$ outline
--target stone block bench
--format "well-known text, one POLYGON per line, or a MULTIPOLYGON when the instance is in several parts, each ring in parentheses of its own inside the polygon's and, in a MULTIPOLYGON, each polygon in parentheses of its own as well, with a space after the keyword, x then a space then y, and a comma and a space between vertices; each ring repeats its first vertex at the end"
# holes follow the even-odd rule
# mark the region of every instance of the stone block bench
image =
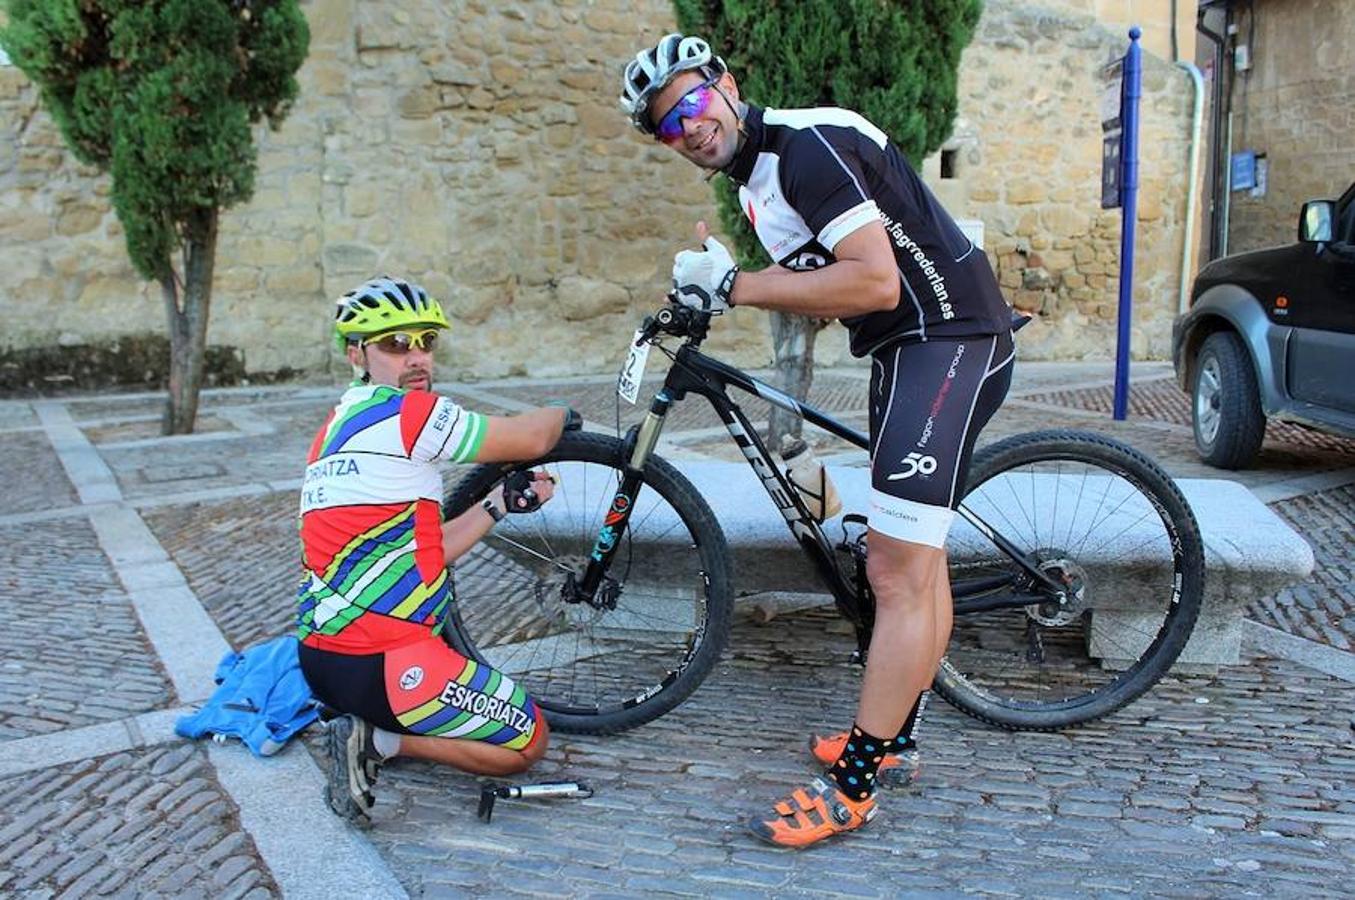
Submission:
MULTIPOLYGON (((1239 662, 1245 609, 1249 603, 1309 577, 1315 561, 1308 543, 1242 485, 1227 480, 1184 479, 1177 482, 1199 521, 1205 548, 1205 593, 1197 626, 1177 665, 1205 669, 1239 662)), ((743 604, 754 604, 765 616, 783 610, 831 602, 810 564, 750 468, 744 463, 684 461, 675 463, 702 493, 720 521, 734 557, 734 586, 743 604)), ((1097 632, 1116 634, 1117 645, 1143 630, 1136 627, 1137 618, 1151 617, 1155 628, 1161 617, 1135 611, 1133 601, 1146 583, 1160 585, 1163 580, 1130 559, 1098 570, 1097 600, 1092 603, 1097 632)), ((862 467, 828 466, 847 511, 864 512, 868 507, 868 472, 862 467)), ((953 558, 963 559, 967 547, 986 545, 967 522, 957 518, 947 547, 953 558)), ((1114 666, 1114 653, 1093 640, 1089 652, 1114 666)), ((837 518, 824 524, 827 535, 836 543, 842 532, 837 518)), ((1119 536, 1121 546, 1133 546, 1133 532, 1119 536)), ((1106 525, 1107 534, 1117 533, 1114 526, 1106 525)))

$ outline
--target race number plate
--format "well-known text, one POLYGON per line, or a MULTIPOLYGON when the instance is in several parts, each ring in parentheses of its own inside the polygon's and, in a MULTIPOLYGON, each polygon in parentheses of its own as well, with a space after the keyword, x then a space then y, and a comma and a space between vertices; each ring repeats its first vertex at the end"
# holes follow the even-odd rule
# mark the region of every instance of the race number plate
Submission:
POLYGON ((629 403, 636 404, 650 346, 648 342, 639 343, 643 332, 637 329, 630 343, 628 356, 619 374, 617 385, 617 393, 629 403))

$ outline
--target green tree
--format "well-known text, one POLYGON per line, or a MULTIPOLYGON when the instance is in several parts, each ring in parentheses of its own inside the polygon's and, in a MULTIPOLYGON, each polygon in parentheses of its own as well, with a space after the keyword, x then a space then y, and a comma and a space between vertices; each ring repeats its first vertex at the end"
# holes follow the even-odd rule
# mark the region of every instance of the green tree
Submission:
POLYGON ((265 118, 278 128, 298 91, 295 76, 308 51, 309 28, 296 0, 4 0, 9 26, 0 31, 0 45, 34 84, 75 158, 111 173, 111 201, 124 227, 128 254, 139 274, 160 284, 167 315, 171 350, 169 392, 163 430, 174 435, 193 431, 201 382, 220 211, 251 197, 257 163, 251 125, 265 118))
MULTIPOLYGON (((957 110, 957 72, 962 51, 969 43, 982 11, 981 0, 673 0, 680 30, 705 36, 737 77, 742 97, 759 105, 783 108, 838 106, 858 111, 886 132, 907 158, 916 165, 948 139, 957 110)), ((814 338, 824 322, 790 314, 772 313, 774 361, 782 389, 803 400, 812 382, 814 338)), ((726 179, 714 182, 722 226, 734 241, 741 266, 755 269, 767 265, 765 254, 739 208, 736 191, 726 179)), ((783 433, 799 433, 800 421, 773 407, 769 438, 775 444, 783 433)))

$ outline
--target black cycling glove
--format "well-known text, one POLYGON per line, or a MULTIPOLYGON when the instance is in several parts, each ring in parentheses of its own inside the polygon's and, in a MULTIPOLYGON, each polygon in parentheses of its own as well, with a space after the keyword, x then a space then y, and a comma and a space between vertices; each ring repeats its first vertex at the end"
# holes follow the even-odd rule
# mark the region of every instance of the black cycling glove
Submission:
POLYGON ((542 502, 532 486, 535 480, 534 473, 526 468, 509 473, 504 482, 503 493, 506 511, 510 513, 528 513, 540 508, 542 502))

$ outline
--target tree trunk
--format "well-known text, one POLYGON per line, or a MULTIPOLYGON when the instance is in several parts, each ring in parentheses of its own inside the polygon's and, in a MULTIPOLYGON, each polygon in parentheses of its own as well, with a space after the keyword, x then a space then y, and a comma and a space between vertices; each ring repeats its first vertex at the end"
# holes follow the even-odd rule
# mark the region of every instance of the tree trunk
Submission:
POLYGON ((162 429, 163 434, 188 434, 193 432, 202 382, 219 212, 214 208, 204 208, 192 215, 183 228, 184 278, 182 284, 171 266, 166 266, 167 274, 161 276, 160 281, 167 314, 170 339, 169 391, 162 429))
MULTIPOLYGON (((813 376, 813 349, 820 323, 812 317, 773 311, 770 315, 774 354, 775 386, 796 399, 803 401, 807 399, 813 376)), ((773 405, 770 415, 767 435, 768 447, 774 451, 779 450, 782 437, 787 434, 799 437, 802 430, 802 419, 773 405)))

